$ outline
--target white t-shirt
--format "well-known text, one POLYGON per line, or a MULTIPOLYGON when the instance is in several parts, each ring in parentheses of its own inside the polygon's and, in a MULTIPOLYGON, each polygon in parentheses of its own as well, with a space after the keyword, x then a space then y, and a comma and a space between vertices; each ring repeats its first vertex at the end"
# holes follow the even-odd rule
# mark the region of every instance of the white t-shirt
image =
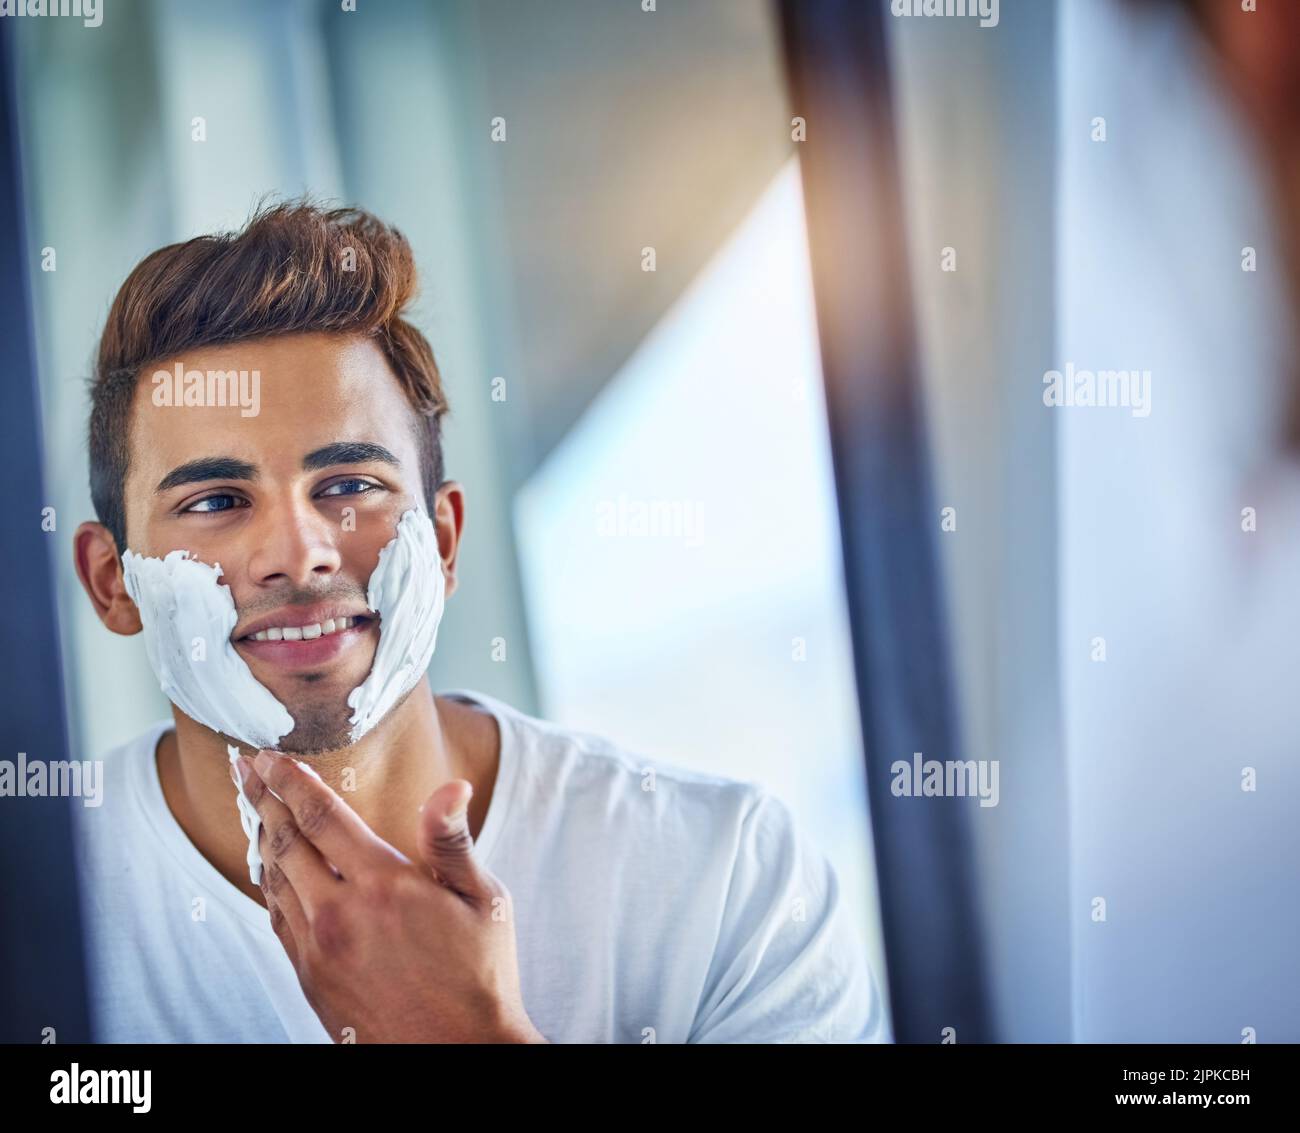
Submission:
MULTIPOLYGON (((709 776, 632 755, 595 736, 562 729, 481 693, 459 690, 441 694, 489 710, 499 722, 502 740, 498 776, 474 854, 511 890, 523 1003, 536 1028, 552 1042, 883 1042, 890 1038, 876 979, 841 909, 834 869, 796 827, 787 806, 754 784, 709 776)), ((94 1023, 100 1042, 329 1042, 261 905, 228 882, 192 844, 166 804, 157 772, 156 744, 173 723, 164 719, 105 757, 103 804, 74 808, 94 1023)), ((231 823, 239 823, 233 785, 229 802, 231 823)))

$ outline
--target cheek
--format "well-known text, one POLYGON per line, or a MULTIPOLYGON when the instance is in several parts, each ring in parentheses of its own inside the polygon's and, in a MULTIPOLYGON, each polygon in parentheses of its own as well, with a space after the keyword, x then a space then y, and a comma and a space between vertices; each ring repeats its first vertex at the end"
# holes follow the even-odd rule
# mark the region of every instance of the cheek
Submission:
POLYGON ((377 543, 372 547, 368 547, 364 550, 358 549, 354 551, 350 551, 345 559, 344 569, 348 576, 356 582, 361 591, 366 591, 371 575, 374 571, 377 563, 379 552, 384 543, 377 543))
POLYGON ((381 515, 362 519, 359 515, 355 531, 345 532, 339 546, 344 572, 359 585, 362 591, 366 591, 371 575, 376 569, 381 552, 395 537, 396 517, 381 515))

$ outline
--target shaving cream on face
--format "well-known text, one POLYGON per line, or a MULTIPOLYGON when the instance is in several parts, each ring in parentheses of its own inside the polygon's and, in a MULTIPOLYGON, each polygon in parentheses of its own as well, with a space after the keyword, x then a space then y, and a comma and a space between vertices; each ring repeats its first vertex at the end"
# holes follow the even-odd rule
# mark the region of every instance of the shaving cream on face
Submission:
POLYGON ((296 725, 286 708, 254 676, 229 639, 238 619, 229 587, 219 582, 221 568, 188 557, 188 552, 176 549, 161 559, 142 556, 128 549, 123 555, 125 585, 140 614, 148 658, 164 694, 186 715, 212 730, 233 737, 254 748, 274 748, 296 725))
POLYGON ((368 585, 367 604, 380 617, 379 640, 370 676, 348 696, 347 704, 353 709, 351 740, 354 744, 368 732, 423 678, 435 649, 437 632, 445 601, 445 579, 434 524, 418 506, 405 512, 397 525, 395 538, 382 549, 368 585))

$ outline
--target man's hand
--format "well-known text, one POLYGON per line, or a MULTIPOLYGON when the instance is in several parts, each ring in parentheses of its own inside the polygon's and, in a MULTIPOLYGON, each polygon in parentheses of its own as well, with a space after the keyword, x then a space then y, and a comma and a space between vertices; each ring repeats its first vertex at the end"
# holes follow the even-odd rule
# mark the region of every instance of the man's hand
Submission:
POLYGON ((295 968, 308 1001, 336 1043, 349 1033, 359 1042, 546 1042, 527 1017, 520 994, 512 900, 504 885, 474 860, 466 810, 472 787, 463 779, 441 785, 421 809, 417 843, 422 861, 416 864, 376 834, 337 793, 292 758, 261 751, 254 764, 242 756, 237 763, 245 793, 261 817, 262 886, 274 929, 295 968))

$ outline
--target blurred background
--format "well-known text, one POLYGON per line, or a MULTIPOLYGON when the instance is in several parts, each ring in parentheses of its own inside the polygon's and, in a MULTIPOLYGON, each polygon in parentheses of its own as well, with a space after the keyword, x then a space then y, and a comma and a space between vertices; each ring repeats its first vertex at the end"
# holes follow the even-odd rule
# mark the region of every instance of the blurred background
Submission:
MULTIPOLYGON (((108 0, 103 26, 30 19, 12 33, 48 497, 62 518, 52 544, 72 750, 94 759, 167 712, 139 643, 111 636, 95 619, 72 573, 70 534, 91 511, 85 472, 86 378, 112 294, 137 260, 158 246, 240 223, 264 194, 312 194, 369 208, 408 234, 424 278, 419 316, 448 384, 447 469, 469 494, 461 587, 448 609, 431 673, 435 689, 472 688, 662 760, 764 784, 784 799, 836 868, 855 931, 893 991, 973 985, 972 1037, 1027 1042, 1300 1041, 1300 775, 1291 679, 1300 669, 1294 579, 1300 563, 1300 478, 1287 428, 1295 379, 1292 210, 1300 200, 1278 192, 1281 133, 1266 134, 1222 63, 1227 25, 1203 18, 1216 1, 1002 0, 994 27, 968 17, 895 18, 888 4, 743 0, 626 0, 362 0, 354 14, 334 0, 108 0), (901 341, 920 413, 917 560, 935 563, 937 639, 849 616, 860 579, 844 566, 851 425, 836 407, 861 409, 822 358, 829 335, 901 341), (851 234, 817 217, 853 194, 811 196, 794 118, 809 116, 803 96, 842 59, 792 33, 863 19, 883 35, 891 96, 882 112, 898 210, 868 208, 851 234), (955 726, 935 750, 902 728, 897 743, 876 742, 861 660, 865 641, 902 648, 951 687, 955 726), (933 828, 917 820, 933 800, 887 797, 889 763, 916 752, 1000 762, 999 806, 964 805, 933 828), (1151 410, 1045 406, 1043 377, 1066 367, 1151 371, 1151 410), (871 287, 834 295, 826 265, 859 256, 871 287), (973 917, 908 846, 970 870, 950 881, 973 917), (871 258, 893 240, 906 259, 871 258)), ((886 473, 855 496, 885 508, 901 484, 886 473)), ((900 1035, 939 1042, 943 1005, 900 1035)), ((823 152, 853 157, 857 136, 844 131, 823 152)), ((1257 69, 1288 63, 1286 39, 1257 69)))

